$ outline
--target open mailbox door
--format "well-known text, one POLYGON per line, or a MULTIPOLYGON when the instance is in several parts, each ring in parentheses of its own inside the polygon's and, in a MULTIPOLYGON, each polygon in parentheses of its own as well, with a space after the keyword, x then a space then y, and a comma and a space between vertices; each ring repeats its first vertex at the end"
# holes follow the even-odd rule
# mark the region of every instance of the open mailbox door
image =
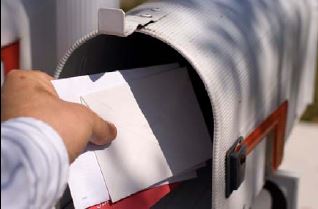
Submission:
MULTIPOLYGON (((190 75, 206 122, 213 139, 211 174, 211 206, 215 209, 239 209, 250 206, 253 200, 261 190, 267 177, 278 168, 283 156, 284 143, 294 124, 308 103, 312 101, 317 43, 317 6, 310 0, 305 1, 289 0, 291 1, 257 0, 235 1, 165 0, 167 1, 151 1, 143 4, 124 14, 121 10, 111 9, 103 9, 99 11, 99 28, 76 42, 61 61, 56 72, 56 78, 62 78, 125 69, 177 62, 190 70, 190 75)), ((106 208, 112 208, 109 204, 106 208)))

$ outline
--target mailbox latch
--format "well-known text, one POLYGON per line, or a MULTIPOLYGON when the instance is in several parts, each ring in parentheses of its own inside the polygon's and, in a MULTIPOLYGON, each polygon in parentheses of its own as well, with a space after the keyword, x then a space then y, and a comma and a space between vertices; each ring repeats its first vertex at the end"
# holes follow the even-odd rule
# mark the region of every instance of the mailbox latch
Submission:
POLYGON ((242 144, 243 138, 241 136, 229 150, 226 155, 226 197, 229 197, 233 190, 237 190, 243 181, 245 177, 246 158, 247 154, 247 145, 243 143, 242 144))
POLYGON ((167 15, 167 13, 163 11, 159 8, 147 8, 139 9, 136 11, 132 10, 126 15, 124 11, 120 9, 110 8, 103 8, 98 10, 98 32, 101 34, 114 35, 122 37, 126 37, 133 33, 137 28, 142 27, 155 22, 159 20, 167 15))

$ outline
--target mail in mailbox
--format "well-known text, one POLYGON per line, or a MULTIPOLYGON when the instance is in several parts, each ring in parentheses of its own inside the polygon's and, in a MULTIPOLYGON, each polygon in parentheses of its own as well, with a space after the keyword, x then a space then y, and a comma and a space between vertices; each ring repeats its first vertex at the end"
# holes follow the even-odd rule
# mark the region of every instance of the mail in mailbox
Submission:
MULTIPOLYGON (((96 200, 97 188, 101 187, 100 191, 108 190, 110 200, 114 202, 147 188, 193 170, 211 158, 212 143, 210 135, 205 123, 204 118, 197 100, 186 68, 181 68, 174 64, 148 68, 78 77, 53 81, 61 98, 69 101, 73 99, 86 105, 106 120, 110 120, 116 124, 118 131, 117 139, 108 147, 94 151, 97 158, 97 163, 94 162, 95 158, 81 156, 71 167, 70 186, 74 201, 78 208, 87 207, 94 202, 95 204, 109 200, 107 198, 96 200), (92 164, 99 164, 95 168, 96 179, 101 175, 104 182, 96 182, 89 185, 80 181, 87 172, 87 166, 79 169, 84 160, 84 165, 92 164), (95 190, 91 195, 86 193, 81 196, 80 192, 88 190, 95 190), (76 86, 87 87, 85 91, 80 92, 76 86), (84 184, 83 189, 79 184, 84 184), (76 90, 76 94, 71 93, 76 90), (76 99, 73 95, 78 95, 76 99)), ((90 170, 87 179, 91 178, 94 171, 90 170)), ((83 154, 89 156, 91 151, 83 154)), ((94 150, 94 146, 89 149, 94 150)))

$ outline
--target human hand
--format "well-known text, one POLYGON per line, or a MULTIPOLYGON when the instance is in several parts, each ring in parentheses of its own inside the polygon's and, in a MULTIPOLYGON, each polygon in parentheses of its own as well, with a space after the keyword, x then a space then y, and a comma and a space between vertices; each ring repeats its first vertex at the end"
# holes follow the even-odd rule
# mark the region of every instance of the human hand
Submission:
POLYGON ((1 90, 1 121, 6 121, 6 120, 18 117, 32 117, 44 121, 57 131, 63 140, 67 150, 70 162, 73 162, 78 155, 83 151, 89 141, 97 145, 102 145, 110 143, 117 135, 116 127, 112 124, 103 120, 88 108, 80 104, 66 102, 58 98, 58 96, 51 82, 53 78, 46 74, 39 71, 29 71, 15 70, 8 74, 1 90))

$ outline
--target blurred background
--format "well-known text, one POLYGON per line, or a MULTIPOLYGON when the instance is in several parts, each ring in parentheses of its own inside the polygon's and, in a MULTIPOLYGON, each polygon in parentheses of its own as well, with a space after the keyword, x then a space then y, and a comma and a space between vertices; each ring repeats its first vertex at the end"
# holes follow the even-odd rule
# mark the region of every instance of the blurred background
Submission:
MULTIPOLYGON (((316 63, 316 67, 315 90, 314 103, 308 106, 307 110, 305 112, 302 117, 302 120, 306 122, 318 123, 318 68, 316 63)), ((317 58, 317 64, 318 62, 318 56, 317 58)))
MULTIPOLYGON (((280 168, 295 172, 300 177, 299 200, 298 204, 300 209, 314 209, 318 208, 318 200, 317 196, 318 192, 318 161, 316 155, 318 144, 318 66, 316 63, 315 93, 314 100, 313 104, 309 105, 302 117, 300 122, 294 128, 285 148, 285 155, 283 163, 280 168)), ((316 61, 318 62, 318 55, 316 61)))

